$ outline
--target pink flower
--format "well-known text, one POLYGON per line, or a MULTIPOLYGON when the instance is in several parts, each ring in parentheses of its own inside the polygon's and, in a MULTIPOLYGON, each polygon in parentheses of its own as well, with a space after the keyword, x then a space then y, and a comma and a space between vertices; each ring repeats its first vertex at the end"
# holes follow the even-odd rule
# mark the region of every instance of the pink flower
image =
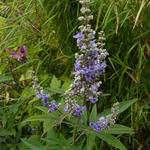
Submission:
POLYGON ((17 59, 18 61, 23 60, 23 63, 25 59, 26 60, 27 47, 24 45, 23 45, 20 50, 19 52, 15 51, 11 54, 11 57, 17 59))
POLYGON ((12 53, 11 56, 13 58, 17 58, 17 52, 16 51, 12 53))
POLYGON ((19 62, 21 58, 26 58, 26 56, 27 48, 24 44, 19 52, 18 57, 17 58, 19 62))

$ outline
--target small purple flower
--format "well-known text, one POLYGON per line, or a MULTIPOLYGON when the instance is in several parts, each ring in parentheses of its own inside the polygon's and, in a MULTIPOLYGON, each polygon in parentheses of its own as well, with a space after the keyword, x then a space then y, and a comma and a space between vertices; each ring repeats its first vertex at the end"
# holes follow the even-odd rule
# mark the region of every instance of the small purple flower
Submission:
POLYGON ((102 63, 98 65, 98 70, 101 71, 105 69, 107 65, 105 64, 107 63, 102 63))
POLYGON ((44 95, 44 93, 41 97, 41 99, 44 100, 48 100, 50 98, 50 94, 47 93, 47 94, 44 95))
POLYGON ((99 119, 99 123, 100 123, 102 127, 107 127, 108 125, 108 120, 103 117, 100 117, 99 119))
POLYGON ((80 117, 81 118, 83 112, 86 111, 86 106, 81 106, 76 103, 74 103, 73 105, 72 103, 72 107, 71 111, 69 105, 66 105, 66 107, 64 109, 65 112, 69 114, 71 114, 77 117, 80 117))
POLYGON ((75 104, 74 109, 74 113, 73 111, 74 116, 81 117, 82 114, 85 110, 86 112, 86 106, 82 106, 81 108, 78 104, 75 104))
POLYGON ((41 97, 41 95, 39 93, 36 95, 37 99, 40 99, 41 97))
POLYGON ((60 102, 58 105, 57 105, 55 100, 52 100, 49 105, 48 108, 49 106, 48 112, 53 112, 58 109, 61 104, 60 102))
POLYGON ((87 48, 87 47, 84 43, 81 47, 82 50, 86 50, 87 48))
POLYGON ((108 125, 108 120, 103 117, 100 117, 98 121, 96 123, 92 122, 89 123, 89 126, 94 130, 97 132, 99 132, 108 128, 109 124, 108 125))
POLYGON ((68 113, 69 113, 69 108, 67 104, 66 107, 64 109, 65 112, 68 113))
POLYGON ((91 74, 86 74, 85 77, 86 80, 89 84, 92 80, 92 78, 91 74))
POLYGON ((94 104, 98 101, 98 99, 94 97, 89 97, 90 102, 94 104))
POLYGON ((92 79, 94 80, 96 78, 96 74, 93 72, 91 76, 92 79))
POLYGON ((78 32, 77 34, 72 37, 75 39, 81 39, 83 37, 83 33, 82 32, 78 32))
POLYGON ((98 86, 96 85, 92 85, 92 90, 93 94, 96 94, 98 90, 98 86))
POLYGON ((93 128, 96 132, 100 132, 101 129, 99 124, 97 123, 90 122, 90 124, 89 124, 91 128, 93 128))
POLYGON ((99 124, 97 123, 95 123, 95 128, 96 132, 100 132, 101 130, 101 128, 99 124))
POLYGON ((94 128, 95 127, 95 123, 91 122, 89 124, 91 128, 94 128))
POLYGON ((77 95, 78 94, 77 90, 74 90, 73 93, 73 95, 77 95))
POLYGON ((80 70, 80 63, 77 61, 75 65, 75 70, 78 71, 80 70))

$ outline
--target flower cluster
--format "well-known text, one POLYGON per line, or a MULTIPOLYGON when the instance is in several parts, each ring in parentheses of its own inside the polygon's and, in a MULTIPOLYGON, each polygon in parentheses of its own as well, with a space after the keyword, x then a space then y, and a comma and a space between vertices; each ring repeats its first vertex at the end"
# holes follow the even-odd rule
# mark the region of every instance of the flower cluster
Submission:
MULTIPOLYGON (((100 86, 103 82, 99 81, 99 77, 103 74, 104 70, 106 67, 105 59, 108 54, 106 50, 105 48, 104 50, 105 41, 104 32, 102 31, 98 33, 98 40, 95 39, 96 31, 94 31, 89 23, 93 18, 93 15, 90 15, 91 10, 88 7, 90 0, 79 0, 79 1, 82 6, 81 10, 80 10, 82 14, 83 15, 78 18, 82 23, 82 25, 78 27, 80 31, 75 35, 73 36, 77 41, 77 45, 80 50, 78 54, 77 52, 75 55, 76 62, 75 60, 75 65, 74 80, 70 87, 66 92, 66 104, 67 112, 71 114, 73 114, 75 110, 77 103, 77 99, 82 98, 84 104, 87 100, 94 104, 98 101, 98 97, 103 93, 99 90, 100 86)), ((82 107, 80 107, 80 110, 82 110, 82 107)))
POLYGON ((47 107, 48 107, 48 112, 53 112, 59 108, 61 104, 60 102, 57 106, 55 99, 54 101, 53 99, 50 103, 48 100, 50 99, 50 94, 49 93, 45 94, 44 95, 43 87, 40 86, 36 77, 33 72, 31 72, 31 76, 33 85, 36 92, 36 94, 37 98, 41 100, 42 101, 44 106, 47 107))
POLYGON ((100 117, 96 123, 92 122, 90 122, 90 127, 92 128, 97 132, 98 132, 102 131, 115 124, 116 117, 118 113, 119 107, 119 103, 118 102, 114 104, 111 110, 112 113, 111 114, 106 116, 106 118, 104 117, 100 117))
POLYGON ((81 118, 82 113, 86 110, 86 106, 82 106, 78 105, 75 101, 73 101, 74 103, 73 105, 72 101, 70 105, 66 105, 65 110, 64 108, 65 112, 67 112, 68 114, 72 113, 71 114, 77 117, 80 117, 81 118), (70 110, 69 106, 72 105, 71 110, 70 110))

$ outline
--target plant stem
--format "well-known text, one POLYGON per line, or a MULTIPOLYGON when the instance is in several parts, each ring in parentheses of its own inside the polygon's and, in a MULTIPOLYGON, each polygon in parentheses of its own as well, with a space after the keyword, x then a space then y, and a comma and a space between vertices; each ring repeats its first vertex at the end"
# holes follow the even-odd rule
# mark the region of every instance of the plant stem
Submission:
POLYGON ((77 124, 76 126, 75 124, 73 135, 73 146, 76 142, 76 138, 77 130, 77 126, 78 125, 80 121, 80 117, 77 121, 77 124))

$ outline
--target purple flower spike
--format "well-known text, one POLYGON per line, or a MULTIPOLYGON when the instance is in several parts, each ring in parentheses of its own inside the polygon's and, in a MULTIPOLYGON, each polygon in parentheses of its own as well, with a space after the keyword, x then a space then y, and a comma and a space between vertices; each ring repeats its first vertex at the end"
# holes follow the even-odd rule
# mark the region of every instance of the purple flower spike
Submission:
MULTIPOLYGON (((80 118, 84 108, 78 104, 78 100, 82 98, 84 102, 89 101, 93 104, 95 104, 98 100, 99 96, 101 96, 100 82, 100 78, 99 77, 104 74, 104 70, 106 67, 105 58, 106 58, 108 54, 106 50, 105 48, 104 50, 105 43, 105 39, 104 32, 102 31, 98 33, 97 34, 95 30, 93 30, 91 25, 89 21, 93 19, 93 15, 91 15, 91 11, 88 6, 89 0, 80 0, 79 3, 81 3, 82 8, 80 10, 82 14, 77 20, 81 21, 81 25, 78 27, 79 31, 76 35, 73 36, 74 39, 76 39, 77 47, 79 48, 79 52, 75 54, 75 71, 73 72, 74 78, 73 82, 65 93, 66 99, 66 106, 65 111, 71 115, 78 116, 80 118)), ((98 125, 100 124, 93 123, 94 127, 96 131, 100 131, 101 129, 102 128, 98 125)))

